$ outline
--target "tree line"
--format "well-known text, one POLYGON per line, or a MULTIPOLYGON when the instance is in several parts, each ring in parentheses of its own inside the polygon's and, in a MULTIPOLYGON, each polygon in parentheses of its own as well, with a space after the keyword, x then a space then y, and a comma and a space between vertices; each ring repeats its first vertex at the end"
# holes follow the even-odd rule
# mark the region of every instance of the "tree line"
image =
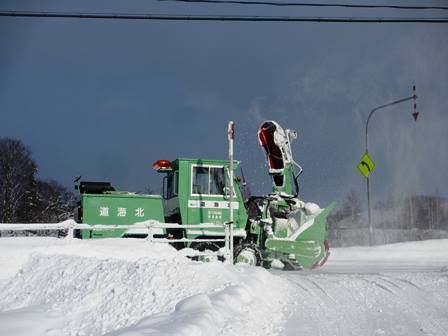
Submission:
POLYGON ((75 195, 68 188, 53 180, 47 181, 37 178, 38 167, 32 156, 31 151, 20 140, 12 138, 0 138, 0 223, 56 223, 72 217, 75 205, 75 195))
MULTIPOLYGON (((376 229, 410 229, 433 230, 448 230, 448 199, 437 195, 411 195, 402 200, 379 201, 372 209, 372 221, 376 229)), ((355 229, 367 227, 367 211, 361 207, 361 202, 355 193, 351 190, 345 198, 338 210, 329 216, 328 221, 329 229, 355 229)))

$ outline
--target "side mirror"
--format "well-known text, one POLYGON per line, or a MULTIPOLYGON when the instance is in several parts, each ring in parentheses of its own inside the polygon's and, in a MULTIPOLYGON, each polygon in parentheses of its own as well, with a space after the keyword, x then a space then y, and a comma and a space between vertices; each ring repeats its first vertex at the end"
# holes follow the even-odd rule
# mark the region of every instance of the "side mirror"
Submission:
POLYGON ((226 187, 223 187, 223 194, 225 199, 229 199, 230 197, 230 188, 228 186, 224 186, 226 187))

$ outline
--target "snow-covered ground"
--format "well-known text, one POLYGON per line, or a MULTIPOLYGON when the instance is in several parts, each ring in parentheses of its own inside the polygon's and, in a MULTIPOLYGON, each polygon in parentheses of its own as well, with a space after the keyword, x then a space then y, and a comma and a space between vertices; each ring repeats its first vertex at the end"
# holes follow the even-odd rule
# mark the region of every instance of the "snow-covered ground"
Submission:
POLYGON ((419 335, 434 335, 441 336, 448 335, 448 240, 431 240, 370 247, 335 248, 326 265, 320 270, 296 272, 275 272, 296 285, 294 293, 295 306, 291 309, 289 318, 282 335, 404 335, 408 336, 419 335))
POLYGON ((168 245, 151 245, 145 240, 129 239, 78 240, 72 239, 37 238, 0 238, 0 335, 55 335, 215 335, 265 335, 280 334, 290 301, 288 293, 289 283, 261 268, 237 267, 219 262, 203 263, 192 261, 168 245))
POLYGON ((334 248, 327 264, 319 270, 307 271, 267 271, 263 269, 228 265, 219 262, 203 263, 191 261, 167 245, 149 245, 145 240, 113 239, 82 241, 73 239, 33 238, 0 238, 0 335, 80 335, 305 335, 448 335, 448 240, 436 240, 371 247, 334 248))

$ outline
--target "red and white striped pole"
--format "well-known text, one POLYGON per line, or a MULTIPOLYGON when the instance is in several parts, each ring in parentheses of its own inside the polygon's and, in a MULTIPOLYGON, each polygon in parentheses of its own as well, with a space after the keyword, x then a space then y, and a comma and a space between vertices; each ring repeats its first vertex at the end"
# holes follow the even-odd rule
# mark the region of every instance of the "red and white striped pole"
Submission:
POLYGON ((228 151, 229 165, 229 177, 230 181, 229 186, 229 209, 230 213, 229 224, 229 263, 233 263, 233 227, 234 217, 233 210, 234 188, 234 166, 233 153, 234 131, 234 122, 230 121, 228 124, 228 135, 229 147, 228 151))
POLYGON ((417 86, 413 85, 413 100, 414 102, 413 107, 413 111, 412 115, 414 119, 416 122, 419 115, 419 111, 418 113, 417 110, 416 105, 417 107, 416 101, 417 97, 416 92, 416 87, 417 86))

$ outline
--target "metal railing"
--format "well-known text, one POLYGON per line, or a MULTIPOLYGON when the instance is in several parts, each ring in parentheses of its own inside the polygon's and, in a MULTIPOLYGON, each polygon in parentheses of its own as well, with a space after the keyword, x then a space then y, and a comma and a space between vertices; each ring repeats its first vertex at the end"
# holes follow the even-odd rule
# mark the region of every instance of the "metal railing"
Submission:
MULTIPOLYGON (((232 263, 232 255, 229 242, 233 241, 233 236, 232 231, 228 229, 228 223, 220 224, 207 223, 199 224, 183 225, 176 223, 163 223, 153 220, 146 221, 129 225, 117 224, 119 225, 113 225, 76 223, 74 220, 69 220, 59 223, 50 223, 46 224, 38 223, 28 223, 24 224, 8 223, 0 223, 0 231, 31 231, 54 230, 67 230, 69 237, 75 238, 75 230, 81 229, 97 231, 112 230, 143 230, 147 235, 147 240, 151 243, 175 243, 179 242, 183 243, 196 242, 224 242, 224 252, 222 255, 219 250, 205 253, 200 251, 187 254, 190 256, 212 255, 223 256, 226 262, 232 263), (154 237, 154 235, 160 233, 160 229, 174 229, 184 230, 193 229, 224 229, 224 238, 210 238, 190 239, 186 238, 174 239, 154 237)), ((217 235, 221 234, 217 232, 217 235)))

